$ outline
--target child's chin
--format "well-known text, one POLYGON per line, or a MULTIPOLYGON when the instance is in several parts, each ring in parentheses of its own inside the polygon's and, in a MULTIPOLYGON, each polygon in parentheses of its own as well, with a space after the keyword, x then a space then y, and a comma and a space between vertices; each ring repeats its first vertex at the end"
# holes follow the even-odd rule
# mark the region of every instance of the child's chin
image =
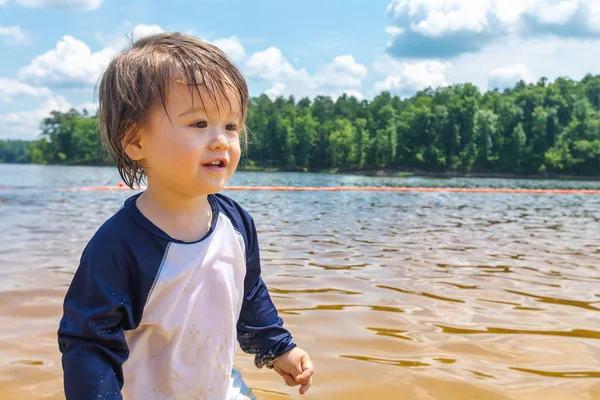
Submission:
POLYGON ((202 190, 202 194, 213 194, 221 192, 224 188, 224 183, 220 184, 204 185, 203 184, 202 190))

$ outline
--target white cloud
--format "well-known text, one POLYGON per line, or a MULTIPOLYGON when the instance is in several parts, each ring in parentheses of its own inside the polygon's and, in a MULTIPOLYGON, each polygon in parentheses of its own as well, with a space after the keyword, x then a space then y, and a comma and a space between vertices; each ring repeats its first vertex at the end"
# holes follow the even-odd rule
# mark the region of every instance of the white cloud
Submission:
POLYGON ((488 89, 492 90, 497 88, 501 90, 514 87, 517 82, 521 80, 527 83, 533 82, 534 80, 533 75, 529 69, 523 64, 517 63, 511 66, 498 68, 495 69, 490 72, 488 83, 488 89))
POLYGON ((4 6, 2 5, 6 4, 6 0, 0 0, 0 6, 4 6))
POLYGON ((228 38, 223 38, 212 41, 212 45, 213 44, 222 50, 234 61, 241 61, 246 57, 246 53, 244 47, 241 43, 238 37, 233 36, 228 38))
MULTIPOLYGON (((141 24, 134 27, 131 31, 129 37, 120 36, 104 43, 105 47, 95 52, 84 42, 72 36, 67 35, 57 42, 55 48, 33 59, 29 65, 21 68, 18 72, 18 80, 56 88, 88 88, 95 85, 100 75, 114 55, 129 44, 131 39, 136 40, 147 35, 164 32, 163 28, 157 25, 145 25, 141 24)), ((239 60, 245 57, 245 50, 237 37, 229 37, 212 41, 227 52, 233 60, 239 60)))
POLYGON ((393 9, 395 18, 400 18, 406 16, 412 19, 411 24, 411 30, 417 32, 430 36, 439 36, 445 32, 452 31, 466 30, 480 32, 489 24, 486 19, 487 9, 489 6, 489 2, 484 0, 475 2, 468 0, 393 0, 389 7, 393 9))
POLYGON ((0 25, 0 37, 4 37, 4 42, 9 45, 19 45, 28 43, 28 35, 18 26, 4 26, 0 25))
MULTIPOLYGON (((220 38, 213 40, 202 38, 204 40, 218 47, 222 50, 234 61, 238 61, 243 60, 246 56, 245 48, 244 47, 237 36, 233 36, 225 38, 220 38)), ((141 24, 136 26, 132 31, 134 40, 152 34, 166 32, 163 28, 158 25, 145 25, 141 24)), ((122 39, 118 39, 114 42, 118 44, 116 47, 124 47, 126 43, 122 39)), ((193 34, 191 31, 189 34, 193 34)), ((112 47, 115 47, 114 43, 112 47)))
MULTIPOLYGON (((204 41, 212 44, 216 46, 226 53, 229 57, 229 58, 235 62, 244 60, 247 56, 246 50, 239 37, 235 36, 220 38, 210 38, 210 35, 200 35, 193 29, 188 29, 186 30, 179 30, 181 33, 194 36, 204 41)), ((161 27, 155 26, 160 29, 158 32, 164 32, 161 27)))
POLYGON ((265 91, 265 93, 268 97, 272 98, 276 98, 283 95, 286 91, 287 87, 284 83, 280 82, 276 83, 270 88, 265 91))
POLYGON ((120 28, 115 31, 108 34, 97 32, 94 34, 95 38, 100 45, 104 47, 111 47, 120 49, 125 47, 130 44, 132 39, 136 40, 140 38, 151 34, 164 32, 164 30, 161 26, 154 24, 142 24, 134 25, 127 21, 125 21, 120 28))
MULTIPOLYGON (((0 137, 10 138, 35 139, 39 134, 39 124, 53 110, 65 112, 72 108, 81 111, 85 108, 91 115, 97 111, 97 104, 89 102, 74 106, 62 96, 55 95, 51 89, 87 89, 94 85, 111 58, 129 43, 132 37, 135 40, 147 35, 164 31, 159 25, 137 25, 131 31, 130 38, 123 36, 117 37, 104 43, 104 47, 94 53, 85 42, 68 35, 63 37, 54 48, 35 58, 27 65, 19 70, 16 79, 0 78, 0 102, 10 102, 23 97, 39 97, 45 99, 39 108, 0 114, 0 137)), ((245 50, 236 36, 212 41, 229 54, 232 59, 239 59, 245 57, 245 50)))
POLYGON ((252 76, 265 80, 277 81, 278 80, 302 80, 308 78, 308 74, 304 69, 300 70, 296 70, 285 58, 280 50, 275 47, 271 47, 266 50, 254 53, 246 63, 246 72, 252 76))
POLYGON ((72 109, 82 112, 85 108, 91 116, 97 112, 97 104, 89 102, 74 106, 62 96, 50 96, 36 108, 32 109, 2 114, 0 114, 0 139, 10 139, 33 140, 38 139, 40 135, 40 125, 45 118, 49 117, 52 111, 66 112, 72 109))
POLYGON ((95 102, 85 102, 75 107, 77 111, 83 112, 83 110, 85 110, 90 114, 94 114, 96 113, 98 108, 98 104, 95 102))
POLYGON ((37 139, 40 133, 39 127, 41 122, 49 115, 51 111, 58 111, 65 112, 72 108, 71 104, 62 96, 54 96, 49 98, 36 109, 0 114, 0 139, 5 138, 28 140, 37 139))
POLYGON ((97 10, 101 5, 104 0, 16 0, 17 3, 25 7, 34 8, 51 8, 65 10, 88 11, 97 10))
MULTIPOLYGON (((136 40, 140 38, 154 34, 160 33, 164 32, 164 29, 158 25, 154 24, 150 25, 141 24, 134 27, 132 31, 133 39, 136 40)), ((126 43, 121 39, 117 39, 118 47, 123 47, 126 43)))
MULTIPOLYGON (((89 46, 84 42, 67 34, 57 43, 55 48, 33 59, 30 64, 20 69, 18 73, 18 78, 23 81, 32 82, 53 87, 79 88, 93 86, 110 60, 118 51, 126 46, 128 41, 126 37, 120 37, 96 52, 92 52, 89 46)), ((131 33, 134 40, 155 33, 164 32, 159 25, 136 25, 131 33)))
POLYGON ((93 53, 85 42, 68 35, 58 42, 55 48, 37 57, 28 65, 20 69, 18 73, 19 80, 52 87, 81 87, 93 85, 117 49, 110 46, 93 53))
POLYGON ((411 30, 430 36, 438 36, 448 32, 457 31, 463 31, 481 32, 497 28, 501 30, 514 28, 524 20, 529 17, 540 23, 562 25, 566 24, 574 18, 579 18, 585 12, 582 20, 586 25, 586 29, 599 33, 600 27, 590 24, 599 15, 598 0, 480 0, 475 2, 470 0, 392 0, 388 7, 395 20, 409 19, 411 30))
POLYGON ((15 99, 25 97, 48 97, 52 94, 49 89, 45 87, 34 86, 20 82, 14 79, 0 78, 0 102, 11 102, 15 99))
POLYGON ((271 47, 266 50, 254 53, 247 61, 245 65, 245 72, 252 78, 257 78, 271 83, 272 87, 265 92, 268 96, 275 97, 281 95, 293 95, 299 97, 312 97, 316 95, 328 95, 335 98, 344 93, 352 94, 362 99, 361 88, 361 83, 367 74, 367 68, 361 64, 357 63, 353 56, 349 55, 338 56, 334 60, 312 75, 304 68, 296 69, 290 64, 277 47, 271 47))
POLYGON ((527 66, 531 75, 523 74, 527 81, 536 81, 543 77, 553 80, 562 75, 580 81, 587 73, 600 74, 600 54, 597 50, 600 46, 600 39, 588 40, 583 40, 559 38, 545 38, 523 39, 516 37, 511 37, 488 46, 477 54, 465 54, 452 61, 453 66, 446 73, 449 83, 472 82, 484 90, 488 89, 490 82, 490 73, 499 68, 504 68, 520 64, 527 66))
POLYGON ((389 91, 390 93, 402 96, 408 96, 412 95, 417 91, 430 87, 434 89, 440 87, 449 85, 445 73, 452 65, 452 63, 436 61, 400 62, 388 56, 384 56, 373 64, 375 70, 383 74, 386 78, 375 83, 373 89, 374 94, 376 95, 383 91, 389 91))
POLYGON ((67 112, 73 109, 81 113, 85 110, 91 115, 95 115, 98 107, 97 103, 91 102, 86 102, 76 105, 72 104, 62 96, 56 95, 52 95, 43 101, 37 108, 2 114, 0 114, 0 140, 8 139, 34 140, 40 138, 40 125, 45 118, 49 117, 52 111, 67 112))
POLYGON ((387 51, 397 57, 436 57, 450 58, 464 53, 477 52, 488 44, 508 35, 516 34, 524 38, 540 36, 579 37, 600 37, 600 1, 596 0, 414 0, 392 0, 387 9, 394 23, 385 30, 393 36, 387 51))
POLYGON ((347 90, 359 90, 361 87, 361 81, 367 76, 367 68, 361 64, 357 63, 352 55, 344 55, 340 56, 337 56, 332 63, 328 64, 313 77, 319 87, 325 87, 329 86, 343 88, 347 88, 347 90))
POLYGON ((573 17, 578 10, 581 2, 581 5, 588 3, 577 0, 562 0, 560 1, 539 1, 531 2, 530 9, 525 11, 534 15, 541 23, 556 24, 565 24, 573 17))
POLYGON ((396 26, 387 26, 385 29, 386 33, 392 36, 396 36, 402 34, 404 31, 404 29, 396 26))
MULTIPOLYGON (((67 34, 57 43, 55 48, 33 59, 30 64, 20 69, 18 73, 19 80, 35 83, 52 87, 75 88, 90 87, 96 83, 100 75, 111 59, 118 51, 127 46, 128 40, 125 36, 118 37, 97 52, 92 52, 89 46, 84 42, 67 34)), ((135 40, 148 35, 165 31, 159 25, 146 25, 142 24, 134 27, 129 35, 135 40)))

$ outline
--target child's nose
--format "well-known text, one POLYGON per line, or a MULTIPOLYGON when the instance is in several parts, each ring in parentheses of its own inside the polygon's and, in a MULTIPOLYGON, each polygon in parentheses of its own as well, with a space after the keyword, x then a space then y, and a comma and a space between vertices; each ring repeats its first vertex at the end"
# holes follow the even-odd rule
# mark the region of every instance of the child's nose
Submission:
POLYGON ((216 149, 226 149, 230 146, 229 145, 225 131, 221 129, 216 129, 214 133, 213 132, 213 137, 211 143, 212 147, 216 149))

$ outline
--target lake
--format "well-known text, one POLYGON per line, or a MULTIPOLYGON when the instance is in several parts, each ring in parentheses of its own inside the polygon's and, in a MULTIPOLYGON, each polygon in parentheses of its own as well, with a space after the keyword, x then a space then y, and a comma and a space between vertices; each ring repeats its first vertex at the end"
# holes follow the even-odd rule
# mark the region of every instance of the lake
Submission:
MULTIPOLYGON (((600 399, 600 195, 414 192, 225 191, 253 214, 258 228, 265 281, 285 323, 314 360, 317 375, 306 399, 600 399)), ((0 400, 64 399, 56 334, 63 298, 84 246, 100 224, 120 207, 131 191, 65 191, 58 188, 118 184, 120 180, 114 168, 16 165, 0 165, 0 304, 0 400)), ((480 179, 384 178, 319 174, 238 172, 230 185, 433 187, 483 187, 600 189, 600 182, 480 179)), ((240 353, 235 362, 260 400, 300 398, 296 389, 288 388, 274 371, 254 369, 251 357, 240 353)))

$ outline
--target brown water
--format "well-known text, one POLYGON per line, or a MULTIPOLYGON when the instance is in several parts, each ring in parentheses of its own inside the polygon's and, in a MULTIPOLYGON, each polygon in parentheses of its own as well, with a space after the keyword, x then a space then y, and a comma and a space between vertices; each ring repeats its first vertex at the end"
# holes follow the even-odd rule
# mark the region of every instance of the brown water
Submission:
MULTIPOLYGON (((265 278, 279 311, 301 346, 308 350, 315 362, 316 374, 308 399, 600 399, 600 196, 448 193, 299 192, 227 192, 255 215, 260 237, 265 278)), ((83 246, 100 223, 116 210, 131 192, 76 192, 55 190, 60 186, 115 184, 118 180, 112 169, 20 166, 0 166, 0 233, 0 400, 62 399, 61 368, 55 333, 61 313, 61 302, 83 246)), ((600 188, 600 183, 465 180, 383 179, 318 175, 278 174, 237 174, 232 184, 356 185, 501 186, 600 188)), ((250 357, 240 354, 236 363, 260 399, 300 398, 296 389, 287 388, 273 371, 253 369, 250 357)))

